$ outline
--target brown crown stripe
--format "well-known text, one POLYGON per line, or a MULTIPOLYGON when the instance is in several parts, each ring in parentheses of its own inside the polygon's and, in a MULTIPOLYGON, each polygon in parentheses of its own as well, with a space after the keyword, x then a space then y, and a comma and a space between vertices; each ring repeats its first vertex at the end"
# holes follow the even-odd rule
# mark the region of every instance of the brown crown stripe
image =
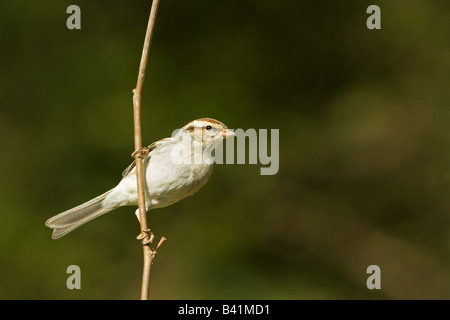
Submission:
POLYGON ((184 128, 189 131, 192 131, 194 128, 193 122, 198 121, 210 122, 212 125, 217 126, 224 129, 227 129, 227 126, 221 122, 211 118, 201 118, 190 122, 184 128))
POLYGON ((226 127, 223 123, 217 120, 210 118, 201 118, 197 120, 200 121, 205 121, 213 123, 223 127, 226 127))

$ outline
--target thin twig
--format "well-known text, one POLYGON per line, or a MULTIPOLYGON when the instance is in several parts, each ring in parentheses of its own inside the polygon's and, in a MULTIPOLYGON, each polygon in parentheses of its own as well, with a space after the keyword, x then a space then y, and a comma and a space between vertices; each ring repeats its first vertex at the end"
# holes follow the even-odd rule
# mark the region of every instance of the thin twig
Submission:
POLYGON ((159 0, 153 0, 150 15, 146 32, 136 87, 133 91, 134 129, 135 152, 133 154, 136 159, 136 169, 139 212, 141 233, 143 246, 144 260, 141 295, 141 300, 148 300, 149 294, 150 274, 152 262, 157 250, 152 250, 150 246, 151 245, 152 235, 147 225, 144 186, 145 188, 144 179, 143 156, 142 151, 141 122, 141 96, 145 75, 150 47, 159 0))

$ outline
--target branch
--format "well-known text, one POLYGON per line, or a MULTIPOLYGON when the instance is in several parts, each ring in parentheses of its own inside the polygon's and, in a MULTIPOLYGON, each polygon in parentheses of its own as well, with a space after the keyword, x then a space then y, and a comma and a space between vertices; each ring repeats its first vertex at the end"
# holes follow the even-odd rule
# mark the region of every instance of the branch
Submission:
POLYGON ((146 216, 145 194, 144 189, 145 185, 144 180, 144 176, 143 159, 146 155, 145 149, 142 148, 141 125, 141 97, 147 64, 149 52, 155 21, 159 0, 153 0, 150 15, 146 32, 142 54, 140 64, 136 87, 133 91, 134 128, 135 151, 132 156, 136 158, 136 169, 137 185, 139 213, 141 233, 138 239, 142 239, 144 258, 143 275, 142 279, 141 300, 148 300, 149 294, 150 274, 152 263, 158 249, 165 240, 164 236, 154 251, 150 246, 153 239, 153 235, 148 228, 146 216))

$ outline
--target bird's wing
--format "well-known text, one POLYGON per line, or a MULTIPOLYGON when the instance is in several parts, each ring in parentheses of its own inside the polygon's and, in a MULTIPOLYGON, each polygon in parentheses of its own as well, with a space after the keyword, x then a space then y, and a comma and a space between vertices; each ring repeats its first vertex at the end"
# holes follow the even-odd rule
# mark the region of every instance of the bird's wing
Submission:
MULTIPOLYGON (((147 147, 145 147, 148 151, 149 152, 147 157, 144 160, 144 165, 147 165, 149 160, 150 160, 151 154, 151 152, 161 145, 164 144, 172 139, 173 138, 165 138, 154 142, 150 145, 147 147)), ((135 168, 136 164, 136 160, 134 160, 122 173, 122 175, 123 177, 127 175, 135 168)))

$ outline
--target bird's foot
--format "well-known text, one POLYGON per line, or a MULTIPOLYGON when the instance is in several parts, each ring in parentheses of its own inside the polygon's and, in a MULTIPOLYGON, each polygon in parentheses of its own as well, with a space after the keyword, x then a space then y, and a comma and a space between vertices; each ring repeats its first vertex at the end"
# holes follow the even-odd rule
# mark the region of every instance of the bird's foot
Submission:
POLYGON ((145 229, 147 230, 143 230, 137 237, 138 240, 142 240, 142 244, 144 245, 147 245, 152 243, 154 239, 154 236, 153 231, 152 233, 150 229, 145 229))
POLYGON ((139 158, 143 159, 147 157, 150 151, 149 148, 145 147, 142 147, 142 148, 133 152, 131 156, 134 158, 139 158))

